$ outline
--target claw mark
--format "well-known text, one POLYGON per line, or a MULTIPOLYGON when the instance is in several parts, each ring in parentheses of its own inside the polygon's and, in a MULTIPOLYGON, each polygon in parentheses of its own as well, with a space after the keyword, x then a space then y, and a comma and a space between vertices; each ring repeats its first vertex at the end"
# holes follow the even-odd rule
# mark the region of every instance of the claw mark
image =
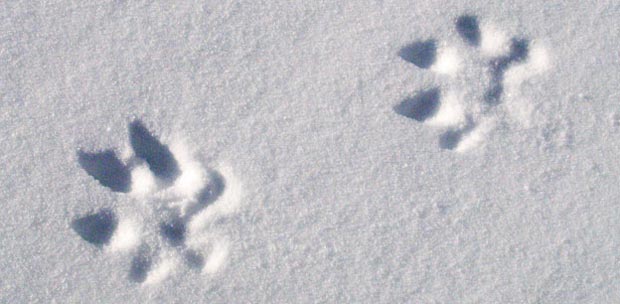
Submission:
POLYGON ((118 224, 118 221, 113 211, 109 209, 103 209, 98 212, 73 220, 71 225, 75 232, 88 242, 95 245, 100 246, 107 244, 110 240, 118 224))
POLYGON ((145 160, 152 172, 158 177, 167 181, 172 181, 177 178, 180 172, 177 162, 167 146, 160 143, 158 139, 151 134, 146 128, 141 121, 136 120, 131 123, 129 128, 130 138, 130 143, 137 157, 145 160))
POLYGON ((468 15, 465 15, 458 18, 456 23, 456 27, 457 31, 465 41, 469 44, 473 46, 479 46, 481 37, 481 34, 477 17, 468 15))
POLYGON ((185 260, 188 265, 192 268, 197 269, 201 269, 204 267, 205 261, 203 256, 197 252, 193 250, 188 250, 185 255, 185 260))
POLYGON ((441 135, 440 139, 439 144, 442 149, 453 150, 457 147, 462 138, 463 132, 459 130, 450 130, 441 135))
POLYGON ((418 41, 404 47, 403 47, 399 53, 400 57, 406 61, 410 62, 421 68, 426 69, 430 68, 434 64, 436 60, 437 55, 437 48, 435 40, 427 40, 425 41, 418 41))
POLYGON ((98 181, 104 186, 109 188, 113 191, 126 193, 130 191, 131 177, 130 173, 126 166, 120 161, 113 150, 108 150, 96 153, 89 153, 80 150, 78 153, 78 162, 87 173, 98 181))
POLYGON ((147 277, 147 275, 151 268, 153 263, 152 258, 150 254, 150 250, 144 246, 133 258, 131 262, 129 274, 129 279, 134 282, 141 283, 145 281, 147 277))
POLYGON ((398 114, 411 118, 417 121, 422 122, 430 118, 436 114, 440 106, 440 92, 439 88, 434 88, 429 90, 423 91, 417 94, 412 98, 406 99, 394 108, 398 114))
POLYGON ((160 228, 162 236, 173 246, 179 246, 183 244, 185 240, 186 227, 184 222, 180 218, 176 218, 170 221, 161 223, 160 228))
POLYGON ((197 200, 198 204, 188 210, 187 213, 188 215, 192 215, 209 205, 216 201, 220 197, 224 190, 226 185, 223 176, 217 172, 211 172, 210 182, 200 193, 197 200))

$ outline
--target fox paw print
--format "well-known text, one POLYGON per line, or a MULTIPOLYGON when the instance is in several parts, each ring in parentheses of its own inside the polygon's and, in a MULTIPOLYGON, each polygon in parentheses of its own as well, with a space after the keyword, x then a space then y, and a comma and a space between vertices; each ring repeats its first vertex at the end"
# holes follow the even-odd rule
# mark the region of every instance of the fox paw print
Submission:
POLYGON ((205 169, 200 162, 196 161, 182 144, 175 144, 170 147, 161 143, 138 119, 129 124, 129 140, 130 152, 121 159, 113 149, 96 152, 78 151, 77 158, 80 165, 91 177, 110 190, 128 198, 134 204, 112 208, 102 208, 71 220, 71 227, 83 240, 107 252, 129 257, 127 277, 131 282, 152 284, 160 282, 186 265, 186 269, 197 270, 203 273, 215 273, 224 265, 228 252, 228 244, 225 238, 209 232, 207 228, 219 217, 234 211, 240 199, 240 184, 226 166, 219 171, 205 169))
POLYGON ((442 44, 434 39, 418 40, 402 48, 399 54, 402 59, 421 69, 433 72, 439 82, 447 79, 450 84, 447 88, 439 86, 422 89, 412 96, 407 98, 393 108, 396 113, 426 125, 437 127, 443 130, 438 139, 439 148, 443 149, 463 152, 482 145, 494 127, 506 114, 523 125, 529 124, 533 107, 521 91, 522 86, 529 83, 533 77, 541 74, 549 69, 550 63, 547 50, 537 42, 524 38, 515 37, 511 39, 491 24, 481 24, 476 16, 462 15, 455 22, 455 30, 463 41, 458 47, 442 44), (461 54, 470 54, 472 58, 466 61, 461 58, 461 54), (463 67, 464 62, 468 63, 468 67, 463 67))

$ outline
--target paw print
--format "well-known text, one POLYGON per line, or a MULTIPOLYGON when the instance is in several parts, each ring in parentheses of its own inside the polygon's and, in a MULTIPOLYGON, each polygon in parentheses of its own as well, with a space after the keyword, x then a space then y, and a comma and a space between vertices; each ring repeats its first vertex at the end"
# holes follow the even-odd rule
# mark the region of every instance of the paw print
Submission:
POLYGON ((95 152, 78 151, 77 156, 80 166, 92 177, 102 185, 133 202, 130 206, 121 205, 114 208, 103 208, 71 220, 71 227, 82 239, 95 246, 118 256, 131 256, 128 265, 128 279, 133 282, 151 284, 160 282, 186 265, 188 269, 197 270, 203 273, 214 273, 224 264, 228 250, 226 239, 206 231, 219 217, 234 211, 240 197, 240 185, 226 167, 219 171, 204 169, 200 162, 194 160, 182 144, 172 145, 172 149, 160 142, 138 119, 129 124, 129 152, 121 159, 114 150, 95 152))
POLYGON ((506 35, 491 24, 481 24, 476 16, 464 15, 457 18, 454 29, 463 42, 457 47, 441 44, 435 39, 418 40, 402 48, 399 54, 401 58, 421 69, 435 72, 437 82, 449 82, 448 89, 438 86, 421 90, 394 107, 396 113, 421 123, 443 129, 438 141, 440 148, 460 152, 466 151, 483 144, 495 125, 507 116, 525 126, 529 126, 534 106, 527 100, 522 88, 526 85, 530 85, 534 76, 541 74, 549 69, 550 63, 547 51, 540 43, 523 38, 508 39, 506 35), (465 61, 461 58, 461 54, 470 54, 472 59, 465 61), (470 64, 466 69, 462 68, 463 63, 470 64))

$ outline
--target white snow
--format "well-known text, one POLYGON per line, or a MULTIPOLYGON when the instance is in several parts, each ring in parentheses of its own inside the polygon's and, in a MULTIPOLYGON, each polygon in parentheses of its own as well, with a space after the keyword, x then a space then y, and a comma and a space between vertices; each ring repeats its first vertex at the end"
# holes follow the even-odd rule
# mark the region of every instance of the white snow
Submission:
POLYGON ((462 125, 466 122, 463 103, 462 102, 462 96, 455 92, 450 91, 444 94, 446 95, 442 99, 440 106, 436 113, 428 122, 429 125, 440 127, 456 127, 462 125))
POLYGON ((155 177, 149 169, 147 165, 141 164, 133 169, 131 172, 131 181, 132 179, 131 188, 131 194, 136 197, 145 197, 157 190, 157 182, 155 177))
POLYGON ((399 0, 343 1, 213 1, 32 1, 0 1, 0 303, 620 303, 620 58, 619 1, 411 1, 399 0), (421 101, 414 98, 419 91, 428 93, 421 101))
POLYGON ((207 177, 200 163, 192 158, 192 152, 189 151, 185 144, 181 142, 178 142, 171 145, 171 151, 175 156, 180 166, 181 174, 177 179, 173 188, 176 195, 183 197, 188 197, 192 198, 196 197, 206 182, 207 177))
POLYGON ((144 281, 144 285, 155 285, 160 283, 170 276, 175 269, 177 262, 174 258, 167 257, 163 257, 148 274, 146 280, 144 281))
POLYGON ((204 272, 212 274, 217 272, 225 265, 226 259, 228 256, 228 244, 224 240, 219 240, 214 243, 211 252, 207 260, 203 270, 204 272))
POLYGON ((456 75, 461 67, 461 61, 458 54, 458 50, 453 47, 444 47, 439 49, 436 61, 431 68, 431 69, 437 73, 452 76, 456 75))
POLYGON ((495 125, 495 121, 491 119, 481 121, 479 125, 469 132, 464 134, 463 137, 454 150, 461 153, 469 151, 482 145, 489 135, 495 125))
POLYGON ((480 47, 482 51, 486 56, 491 57, 495 57, 500 56, 509 52, 510 47, 510 43, 509 38, 506 33, 499 29, 497 29, 495 25, 487 23, 481 25, 481 38, 480 47))
POLYGON ((108 246, 111 252, 125 252, 130 251, 136 248, 140 245, 140 239, 142 232, 142 228, 137 220, 133 219, 125 218, 120 221, 118 225, 117 229, 113 235, 108 246))

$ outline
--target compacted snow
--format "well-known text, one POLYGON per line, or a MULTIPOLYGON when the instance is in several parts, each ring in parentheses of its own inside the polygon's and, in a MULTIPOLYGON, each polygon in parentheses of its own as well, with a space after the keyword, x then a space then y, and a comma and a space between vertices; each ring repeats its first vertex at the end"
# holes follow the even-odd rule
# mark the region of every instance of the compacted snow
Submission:
POLYGON ((61 1, 0 1, 0 303, 163 303, 620 303, 620 1, 368 1, 61 1))

